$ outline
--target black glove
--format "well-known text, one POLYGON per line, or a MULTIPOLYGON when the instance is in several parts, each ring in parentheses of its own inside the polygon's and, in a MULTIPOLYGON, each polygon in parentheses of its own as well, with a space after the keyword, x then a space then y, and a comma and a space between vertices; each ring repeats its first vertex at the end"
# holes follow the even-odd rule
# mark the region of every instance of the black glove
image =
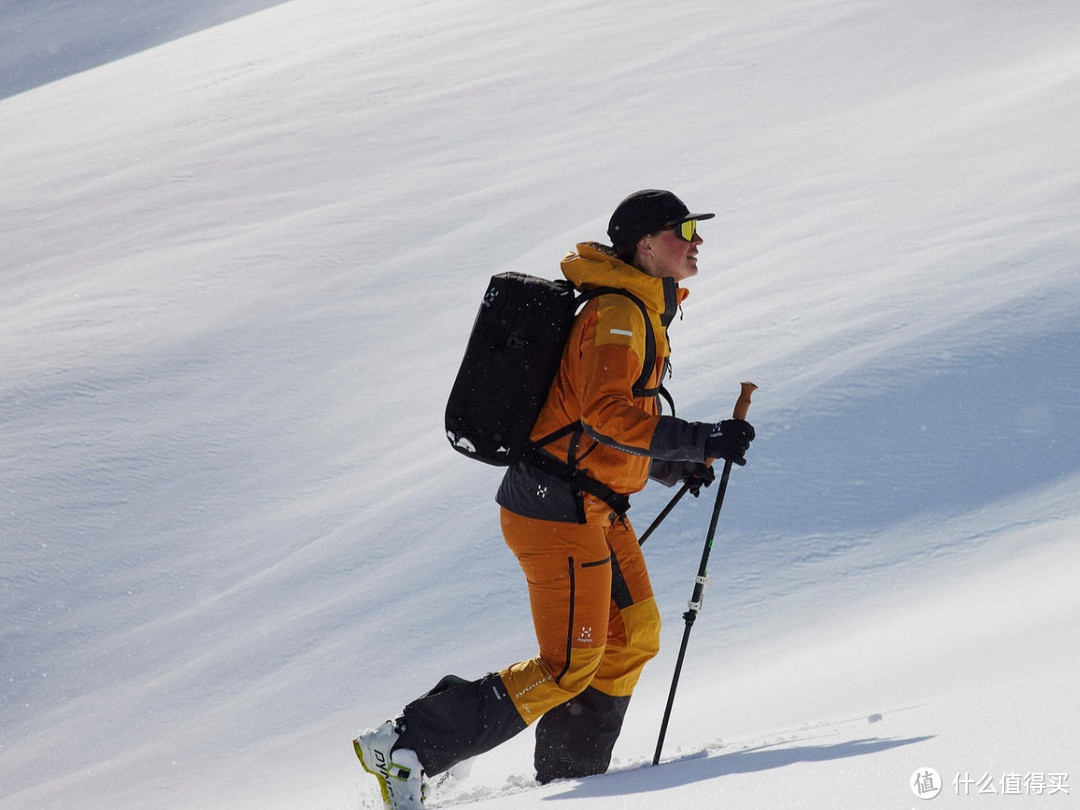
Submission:
POLYGON ((738 419, 728 419, 715 424, 705 444, 705 455, 707 459, 721 458, 743 467, 746 463, 744 456, 755 436, 754 428, 748 422, 738 419))
POLYGON ((678 483, 686 483, 690 491, 697 497, 702 486, 709 486, 715 479, 715 475, 711 467, 701 462, 664 460, 652 459, 649 477, 667 487, 671 487, 678 483))
POLYGON ((700 462, 686 462, 686 468, 682 479, 688 486, 689 491, 694 497, 698 497, 703 486, 708 487, 715 479, 715 474, 712 467, 700 462))

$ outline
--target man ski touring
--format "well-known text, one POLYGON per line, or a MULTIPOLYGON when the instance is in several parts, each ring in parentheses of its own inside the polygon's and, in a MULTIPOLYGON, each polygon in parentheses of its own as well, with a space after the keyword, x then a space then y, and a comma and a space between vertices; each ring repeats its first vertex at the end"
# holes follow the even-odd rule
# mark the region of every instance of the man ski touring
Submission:
POLYGON ((562 273, 580 292, 603 286, 631 294, 601 294, 587 302, 575 321, 557 374, 529 438, 536 442, 554 437, 541 451, 564 465, 522 461, 508 468, 497 494, 503 536, 526 576, 539 654, 473 681, 449 674, 380 727, 361 733, 353 744, 363 767, 377 777, 387 808, 423 808, 423 780, 499 745, 535 723, 535 775, 540 782, 605 773, 640 672, 659 649, 660 618, 637 537, 625 514, 628 496, 641 490, 650 476, 666 484, 712 481, 711 461, 719 458, 742 464, 755 430, 741 419, 694 423, 661 412, 658 394, 670 363, 667 329, 688 293, 680 284, 698 273, 699 223, 715 214, 694 214, 670 191, 649 189, 632 193, 615 208, 607 228, 611 246, 584 242, 562 260, 562 273), (557 471, 567 463, 600 486, 584 486, 557 471), (656 345, 644 389, 636 390, 650 339, 656 345))

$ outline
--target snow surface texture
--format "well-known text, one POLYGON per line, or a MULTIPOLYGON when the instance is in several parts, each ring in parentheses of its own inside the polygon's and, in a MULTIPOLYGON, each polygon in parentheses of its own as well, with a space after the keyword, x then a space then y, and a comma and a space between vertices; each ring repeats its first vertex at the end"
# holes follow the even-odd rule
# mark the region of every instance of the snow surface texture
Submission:
MULTIPOLYGON (((713 496, 683 502, 645 547, 665 621, 664 652, 645 670, 609 776, 534 788, 529 731, 435 786, 431 806, 623 808, 882 808, 922 806, 912 779, 933 767, 945 785, 932 807, 995 807, 986 785, 1026 808, 1077 807, 1080 790, 1080 588, 1080 215, 1080 4, 956 2, 549 2, 524 11, 490 0, 386 3, 292 0, 220 25, 221 5, 185 3, 185 36, 149 49, 122 24, 95 29, 45 3, 6 4, 0 24, 30 52, 85 48, 125 56, 58 80, 47 64, 0 103, 0 799, 3 810, 376 808, 378 790, 351 754, 351 735, 390 716, 448 671, 473 678, 535 652, 522 577, 500 537, 492 497, 500 473, 456 456, 442 435, 442 407, 488 275, 511 268, 550 276, 575 241, 602 238, 609 210, 631 189, 664 186, 719 216, 703 226, 702 271, 672 335, 679 414, 709 420, 728 414, 744 378, 761 386, 749 415, 759 431, 748 466, 732 473, 701 618, 696 623, 660 768, 649 766, 713 496)), ((672 494, 658 487, 637 497, 632 515, 642 529, 672 494)), ((145 2, 135 30, 159 29, 166 4, 145 2)))

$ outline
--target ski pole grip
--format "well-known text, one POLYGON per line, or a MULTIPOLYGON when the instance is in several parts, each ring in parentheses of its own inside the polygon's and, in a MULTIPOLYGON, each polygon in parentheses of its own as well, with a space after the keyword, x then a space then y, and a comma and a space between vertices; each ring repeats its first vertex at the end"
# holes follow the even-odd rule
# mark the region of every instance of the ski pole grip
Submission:
POLYGON ((733 416, 736 419, 745 420, 750 406, 752 393, 758 388, 754 383, 745 381, 741 383, 741 392, 734 409, 733 416))
MULTIPOLYGON (((741 383, 741 391, 733 411, 733 418, 738 419, 745 420, 750 405, 752 393, 758 388, 754 383, 745 381, 741 383)), ((716 459, 712 458, 707 458, 705 464, 710 467, 715 463, 716 459)))

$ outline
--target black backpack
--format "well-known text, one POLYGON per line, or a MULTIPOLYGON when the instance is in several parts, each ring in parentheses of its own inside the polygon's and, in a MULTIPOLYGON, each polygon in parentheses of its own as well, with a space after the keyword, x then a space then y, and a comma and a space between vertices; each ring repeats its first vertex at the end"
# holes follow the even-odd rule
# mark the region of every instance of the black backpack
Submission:
MULTIPOLYGON (((527 458, 531 461, 542 455, 543 467, 554 471, 552 456, 532 453, 535 448, 581 427, 573 424, 533 444, 528 437, 558 370, 563 350, 577 313, 587 300, 605 294, 620 294, 633 300, 641 310, 646 324, 646 354, 643 370, 634 387, 635 396, 655 395, 664 389, 645 389, 655 361, 655 338, 645 306, 635 295, 617 288, 597 288, 578 294, 569 280, 553 281, 515 272, 493 275, 478 312, 463 359, 449 397, 445 414, 446 433, 453 448, 467 456, 496 466, 507 466, 527 458)), ((573 468, 563 463, 566 477, 573 475, 573 468)))

